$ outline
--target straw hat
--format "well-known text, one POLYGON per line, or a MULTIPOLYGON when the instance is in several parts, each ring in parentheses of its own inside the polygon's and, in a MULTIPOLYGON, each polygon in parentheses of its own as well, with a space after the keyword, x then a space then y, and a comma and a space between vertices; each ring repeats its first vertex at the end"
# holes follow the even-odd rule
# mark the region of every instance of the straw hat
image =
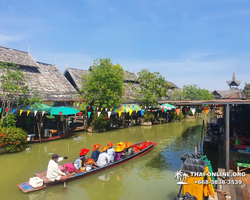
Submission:
POLYGON ((94 151, 98 150, 101 145, 97 143, 95 143, 94 146, 93 151, 94 151))
POLYGON ((113 147, 115 145, 111 142, 110 141, 107 145, 109 146, 107 147, 113 147))
POLYGON ((89 158, 86 162, 86 164, 95 164, 95 161, 91 158, 89 158))
POLYGON ((84 148, 80 150, 82 151, 79 153, 79 156, 83 156, 87 154, 89 151, 89 149, 84 148))
POLYGON ((133 143, 131 142, 126 142, 125 144, 125 148, 127 148, 131 147, 133 143))
POLYGON ((125 146, 126 145, 122 142, 120 142, 119 144, 118 142, 116 149, 115 147, 115 152, 120 152, 124 150, 125 146))
POLYGON ((110 148, 108 147, 102 147, 101 153, 102 152, 106 151, 110 148))

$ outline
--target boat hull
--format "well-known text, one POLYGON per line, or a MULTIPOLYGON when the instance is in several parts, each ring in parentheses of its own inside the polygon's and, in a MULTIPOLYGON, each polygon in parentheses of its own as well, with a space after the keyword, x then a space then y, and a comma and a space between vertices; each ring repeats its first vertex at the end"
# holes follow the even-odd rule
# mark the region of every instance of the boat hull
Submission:
MULTIPOLYGON (((99 167, 88 172, 83 172, 77 173, 73 175, 68 175, 67 183, 69 181, 70 181, 85 177, 104 170, 109 169, 118 165, 120 165, 127 162, 135 159, 147 153, 152 150, 152 149, 157 143, 145 141, 138 143, 132 145, 132 146, 137 148, 138 145, 143 144, 148 144, 148 146, 144 149, 141 150, 137 152, 133 155, 131 156, 116 162, 112 163, 109 164, 103 167, 99 167)), ((55 185, 62 184, 62 182, 60 181, 45 181, 44 179, 44 183, 45 182, 43 186, 36 188, 31 187, 28 182, 23 183, 18 185, 18 188, 24 193, 45 189, 48 187, 54 186, 55 185)), ((45 171, 39 172, 34 175, 37 176, 43 179, 46 175, 46 169, 45 171)))

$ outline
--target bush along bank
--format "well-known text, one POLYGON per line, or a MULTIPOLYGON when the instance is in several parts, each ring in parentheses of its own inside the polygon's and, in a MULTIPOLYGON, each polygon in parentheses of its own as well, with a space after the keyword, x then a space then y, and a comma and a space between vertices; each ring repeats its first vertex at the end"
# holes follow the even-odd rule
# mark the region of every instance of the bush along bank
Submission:
POLYGON ((7 153, 11 153, 18 152, 23 150, 25 145, 27 142, 27 132, 20 128, 12 127, 7 128, 3 127, 0 127, 0 148, 4 148, 5 152, 7 153))

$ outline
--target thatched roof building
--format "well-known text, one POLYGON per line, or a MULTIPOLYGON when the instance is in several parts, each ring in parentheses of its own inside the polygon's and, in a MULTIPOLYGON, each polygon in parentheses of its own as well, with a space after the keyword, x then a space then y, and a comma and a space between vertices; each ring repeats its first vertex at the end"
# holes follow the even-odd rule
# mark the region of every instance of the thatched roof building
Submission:
POLYGON ((214 99, 240 99, 245 98, 245 96, 242 90, 237 88, 240 85, 241 81, 236 81, 235 78, 235 73, 233 70, 233 74, 232 79, 231 81, 226 81, 226 82, 229 86, 229 90, 215 90, 211 93, 214 95, 214 99))
MULTIPOLYGON (((135 91, 132 90, 132 87, 139 88, 139 83, 140 82, 136 81, 137 77, 136 74, 131 72, 125 71, 124 80, 125 94, 123 100, 124 98, 124 102, 128 102, 133 101, 135 100, 134 95, 135 95, 135 91)), ((89 70, 85 70, 72 68, 67 68, 64 73, 64 75, 72 85, 73 87, 79 91, 82 87, 82 75, 85 74, 89 73, 89 70)))
MULTIPOLYGON (((132 103, 136 101, 135 98, 135 96, 136 92, 132 89, 134 88, 138 89, 140 88, 140 84, 137 80, 138 78, 136 74, 134 72, 124 71, 125 72, 124 77, 124 83, 125 93, 123 98, 123 102, 126 103, 132 103)), ((82 85, 81 78, 83 74, 89 73, 89 71, 91 68, 90 66, 89 70, 86 70, 71 68, 67 68, 64 73, 64 75, 72 85, 72 86, 78 90, 81 89, 82 85)), ((174 84, 171 82, 167 81, 167 83, 169 87, 169 89, 178 89, 178 87, 174 84)))
POLYGON ((37 88, 42 95, 44 101, 73 101, 78 99, 77 92, 75 88, 71 85, 65 77, 60 71, 56 65, 47 64, 39 62, 36 62, 29 52, 26 52, 8 48, 4 47, 0 47, 0 62, 13 63, 19 65, 27 80, 27 84, 28 84, 30 88, 37 88))

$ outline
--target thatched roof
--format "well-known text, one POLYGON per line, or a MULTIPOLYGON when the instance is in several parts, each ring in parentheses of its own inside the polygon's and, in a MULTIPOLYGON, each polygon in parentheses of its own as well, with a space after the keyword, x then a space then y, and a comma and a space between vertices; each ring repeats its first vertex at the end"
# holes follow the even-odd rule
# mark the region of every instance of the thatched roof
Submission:
POLYGON ((76 88, 77 90, 82 88, 82 75, 85 74, 90 73, 88 72, 90 71, 86 70, 71 68, 67 68, 64 73, 64 75, 69 81, 72 85, 72 86, 76 88))
POLYGON ((229 86, 239 86, 241 83, 241 81, 231 80, 233 81, 226 81, 229 86))
POLYGON ((12 63, 19 65, 35 67, 38 67, 38 65, 35 60, 30 54, 30 53, 13 49, 8 48, 0 46, 0 60, 1 62, 12 63))
POLYGON ((212 93, 212 94, 217 95, 219 95, 221 99, 239 99, 244 98, 244 94, 243 94, 242 90, 236 89, 232 89, 230 90, 214 90, 212 93))
POLYGON ((175 84, 169 81, 166 81, 169 88, 170 89, 179 89, 179 87, 175 84))
POLYGON ((136 82, 138 77, 137 76, 134 72, 130 72, 126 70, 125 72, 124 70, 124 81, 127 82, 136 82))
POLYGON ((4 48, 0 48, 0 49, 4 49, 5 55, 0 54, 0 58, 4 57, 8 57, 9 59, 0 60, 8 63, 12 63, 20 65, 20 69, 23 73, 27 79, 27 83, 30 88, 37 88, 42 95, 44 101, 61 101, 74 100, 78 99, 77 92, 75 89, 62 74, 56 65, 47 64, 39 62, 35 62, 36 67, 30 66, 32 63, 25 65, 28 61, 24 62, 21 62, 21 58, 27 57, 29 57, 30 62, 35 59, 28 53, 26 52, 19 53, 20 51, 12 49, 4 48), (17 55, 14 57, 8 56, 8 51, 10 55, 17 55), (22 57, 20 58, 16 56, 19 55, 22 57))
MULTIPOLYGON (((137 76, 132 72, 125 71, 124 80, 125 93, 124 98, 123 96, 124 101, 128 101, 133 100, 135 99, 134 94, 135 96, 135 92, 132 90, 132 86, 139 88, 139 84, 136 82, 137 76)), ((64 73, 64 75, 72 85, 73 86, 77 89, 81 89, 82 87, 82 85, 81 78, 84 73, 90 73, 88 72, 90 71, 86 70, 71 68, 67 68, 64 73)))

